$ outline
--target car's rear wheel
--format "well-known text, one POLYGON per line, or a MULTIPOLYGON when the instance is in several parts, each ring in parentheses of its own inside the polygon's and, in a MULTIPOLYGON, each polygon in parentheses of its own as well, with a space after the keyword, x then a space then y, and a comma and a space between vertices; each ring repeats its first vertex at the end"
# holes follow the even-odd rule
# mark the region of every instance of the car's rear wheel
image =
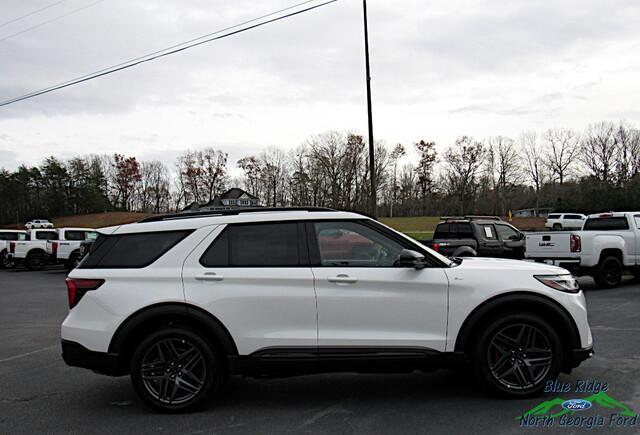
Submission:
POLYGON ((601 260, 593 276, 596 283, 599 287, 606 288, 613 288, 618 286, 621 284, 624 271, 621 263, 619 259, 613 256, 609 256, 601 260))
POLYGON ((547 380, 555 378, 559 374, 563 356, 561 340, 550 324, 540 317, 522 312, 501 316, 484 327, 477 340, 472 359, 474 370, 481 384, 490 391, 504 395, 519 397, 527 397, 539 393, 547 380))
POLYGON ((72 254, 69 259, 65 262, 65 267, 68 273, 69 272, 70 272, 77 267, 81 260, 80 256, 77 254, 72 254))
POLYGON ((147 405, 156 410, 168 413, 184 412, 192 410, 200 405, 219 388, 224 378, 221 362, 215 349, 199 334, 191 329, 180 327, 168 327, 151 334, 142 341, 134 352, 131 363, 131 379, 136 392, 147 405))
POLYGON ((554 223, 556 224, 553 224, 552 229, 557 231, 562 230, 562 225, 558 223, 554 223))
POLYGON ((43 252, 37 251, 35 252, 30 252, 27 256, 25 260, 25 266, 30 270, 35 271, 43 269, 46 263, 46 256, 43 252))

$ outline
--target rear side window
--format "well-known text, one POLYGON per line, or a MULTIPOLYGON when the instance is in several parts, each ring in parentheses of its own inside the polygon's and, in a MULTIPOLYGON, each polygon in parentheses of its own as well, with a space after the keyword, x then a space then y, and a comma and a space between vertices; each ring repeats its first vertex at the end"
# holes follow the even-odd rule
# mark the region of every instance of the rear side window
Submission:
POLYGON ((22 234, 21 233, 7 232, 0 232, 0 240, 21 240, 18 236, 22 234))
POLYGON ((470 223, 464 222, 456 222, 452 223, 447 223, 439 224, 436 228, 434 239, 470 239, 474 238, 473 232, 470 223))
POLYGON ((65 231, 64 236, 66 240, 74 241, 81 240, 85 240, 86 236, 85 238, 86 233, 85 231, 73 230, 68 230, 70 231, 65 231))
POLYGON ((603 231, 624 230, 628 230, 629 226, 626 217, 607 217, 603 218, 601 217, 599 218, 594 218, 588 219, 585 223, 583 227, 583 231, 603 231))
POLYGON ((206 267, 295 267, 300 265, 301 244, 305 239, 299 233, 300 229, 298 223, 264 223, 266 224, 233 225, 227 227, 212 243, 200 259, 200 263, 206 267))
POLYGON ((582 219, 582 216, 580 215, 572 214, 568 214, 564 216, 566 220, 567 219, 582 219))
POLYGON ((105 236, 101 235, 93 245, 90 253, 86 259, 80 264, 79 268, 140 268, 145 267, 153 263, 188 235, 192 230, 182 230, 180 231, 170 231, 126 234, 105 236))
POLYGON ((548 219, 558 219, 562 216, 559 214, 549 214, 548 217, 548 219))
POLYGON ((36 232, 35 237, 38 240, 57 240, 58 236, 57 232, 53 231, 40 231, 36 232))
POLYGON ((495 240, 496 239, 496 235, 495 233, 492 225, 482 225, 483 233, 484 237, 487 239, 491 240, 495 240))

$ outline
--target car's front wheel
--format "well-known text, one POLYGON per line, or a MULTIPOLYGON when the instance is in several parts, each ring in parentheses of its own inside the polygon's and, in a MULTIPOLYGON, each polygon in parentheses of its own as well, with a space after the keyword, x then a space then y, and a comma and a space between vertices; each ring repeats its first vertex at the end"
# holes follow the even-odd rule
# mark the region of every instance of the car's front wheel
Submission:
POLYGON ((147 405, 156 410, 168 413, 185 412, 193 409, 200 405, 219 388, 224 378, 221 362, 217 353, 207 340, 194 330, 181 327, 167 327, 151 334, 142 341, 134 352, 131 363, 131 379, 136 392, 147 405))
POLYGON ((541 317, 519 312, 501 316, 488 324, 478 338, 473 354, 472 361, 475 373, 483 386, 494 392, 508 396, 523 397, 535 395, 543 389, 546 381, 557 377, 560 371, 563 356, 561 340, 551 325, 541 317))

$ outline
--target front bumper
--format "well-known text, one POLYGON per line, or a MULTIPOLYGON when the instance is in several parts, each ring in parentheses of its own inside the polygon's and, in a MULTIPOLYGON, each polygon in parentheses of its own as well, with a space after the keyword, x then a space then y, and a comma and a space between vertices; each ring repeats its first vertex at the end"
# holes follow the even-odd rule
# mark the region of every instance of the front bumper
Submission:
POLYGON ((113 376, 121 376, 126 374, 126 370, 122 368, 120 354, 92 351, 86 348, 79 343, 67 340, 61 340, 62 352, 62 358, 69 366, 79 367, 89 369, 97 373, 113 376))

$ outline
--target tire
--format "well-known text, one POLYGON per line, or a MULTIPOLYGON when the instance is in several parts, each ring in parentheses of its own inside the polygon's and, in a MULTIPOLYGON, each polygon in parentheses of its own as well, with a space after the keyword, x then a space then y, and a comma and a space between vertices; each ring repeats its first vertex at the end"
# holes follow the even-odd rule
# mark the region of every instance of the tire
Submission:
POLYGON ((622 283, 623 269, 622 264, 618 258, 611 256, 603 258, 596 268, 593 278, 598 286, 602 288, 612 288, 617 287, 622 283))
POLYGON ((494 394, 516 398, 530 397, 538 394, 542 391, 547 380, 556 378, 560 371, 563 359, 563 347, 559 336, 550 324, 541 317, 523 312, 512 312, 499 316, 484 326, 478 337, 472 355, 473 370, 482 388, 494 394))
POLYGON ((77 267, 81 259, 80 259, 78 254, 72 254, 69 259, 65 262, 65 268, 67 272, 70 272, 77 267))
POLYGON ((29 270, 34 271, 42 270, 46 263, 46 256, 43 252, 39 251, 31 252, 27 255, 25 261, 25 265, 29 270))
POLYGON ((131 362, 131 378, 134 389, 145 404, 154 410, 166 413, 176 413, 190 411, 202 405, 207 399, 218 391, 225 378, 219 354, 211 344, 198 333, 188 328, 178 327, 167 327, 151 334, 141 341, 133 354, 131 362))
POLYGON ((562 230, 562 225, 558 223, 555 223, 554 225, 553 223, 552 230, 558 231, 562 230))

